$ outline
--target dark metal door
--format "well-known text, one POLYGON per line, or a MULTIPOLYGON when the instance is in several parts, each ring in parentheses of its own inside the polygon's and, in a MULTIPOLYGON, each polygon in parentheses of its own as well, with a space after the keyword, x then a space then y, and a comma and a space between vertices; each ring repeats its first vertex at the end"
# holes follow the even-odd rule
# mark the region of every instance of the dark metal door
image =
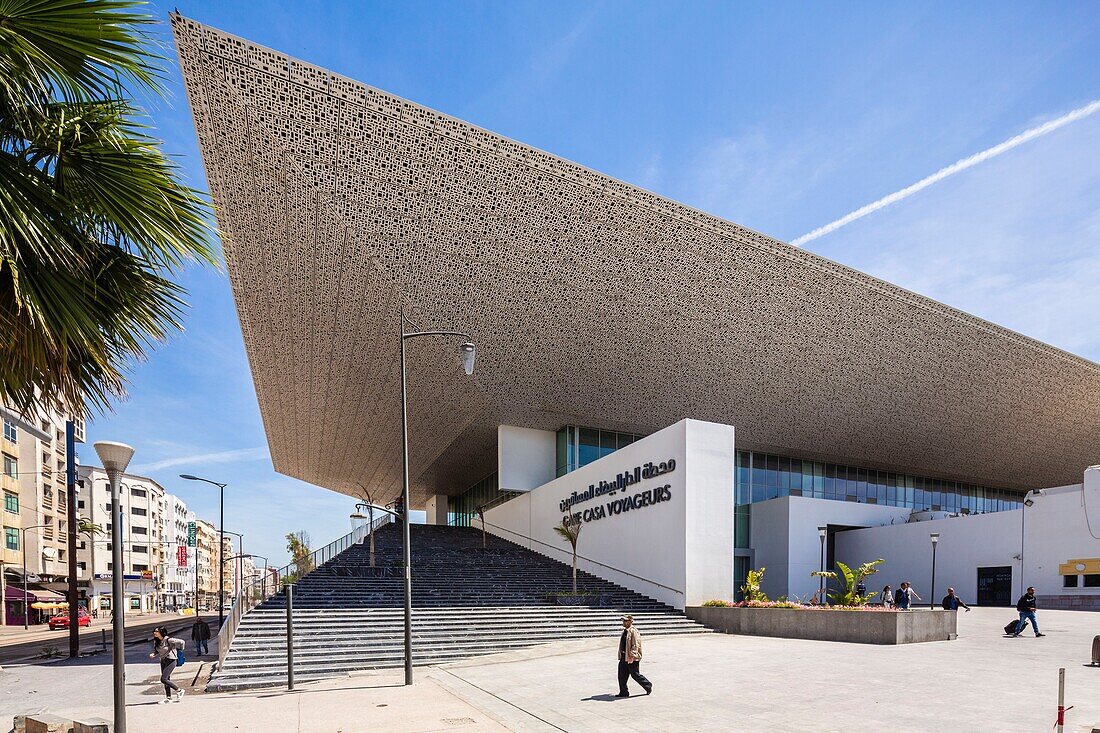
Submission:
POLYGON ((977 596, 976 603, 980 606, 1013 606, 1011 596, 1012 574, 1012 566, 1002 566, 1000 567, 977 568, 977 596))

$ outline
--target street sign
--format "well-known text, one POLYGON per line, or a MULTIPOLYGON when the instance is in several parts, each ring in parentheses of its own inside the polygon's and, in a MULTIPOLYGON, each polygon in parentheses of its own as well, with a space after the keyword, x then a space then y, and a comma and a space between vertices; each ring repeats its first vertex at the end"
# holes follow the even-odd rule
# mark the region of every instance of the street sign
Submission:
POLYGON ((197 526, 196 522, 188 522, 187 546, 194 547, 197 545, 197 526))

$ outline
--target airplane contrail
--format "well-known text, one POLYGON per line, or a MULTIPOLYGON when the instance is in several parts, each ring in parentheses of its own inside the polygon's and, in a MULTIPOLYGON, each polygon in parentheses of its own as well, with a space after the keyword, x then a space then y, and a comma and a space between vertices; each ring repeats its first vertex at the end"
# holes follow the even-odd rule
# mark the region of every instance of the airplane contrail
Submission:
POLYGON ((986 150, 960 160, 913 184, 864 206, 834 221, 813 230, 789 242, 794 246, 800 246, 836 230, 867 215, 906 198, 946 178, 1006 152, 1022 144, 1100 111, 1100 100, 1097 100, 1055 119, 1030 129, 986 150))

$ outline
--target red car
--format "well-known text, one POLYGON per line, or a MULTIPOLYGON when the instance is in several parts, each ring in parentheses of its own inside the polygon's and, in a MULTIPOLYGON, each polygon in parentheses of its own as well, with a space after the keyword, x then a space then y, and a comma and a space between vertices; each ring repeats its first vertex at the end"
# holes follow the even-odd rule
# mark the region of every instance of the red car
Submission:
MULTIPOLYGON (((48 623, 50 630, 54 630, 69 627, 70 622, 68 614, 60 614, 50 618, 48 623)), ((78 627, 82 627, 89 626, 92 618, 84 608, 80 608, 78 615, 78 627)))

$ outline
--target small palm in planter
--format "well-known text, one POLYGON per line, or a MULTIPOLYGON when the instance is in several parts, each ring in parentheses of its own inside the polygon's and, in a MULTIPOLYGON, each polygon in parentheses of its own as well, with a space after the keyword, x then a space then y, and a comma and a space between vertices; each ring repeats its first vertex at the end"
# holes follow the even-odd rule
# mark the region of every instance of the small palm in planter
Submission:
MULTIPOLYGON (((844 582, 844 588, 842 592, 828 594, 828 598, 834 605, 845 606, 865 606, 878 592, 873 592, 867 595, 861 595, 858 589, 864 578, 877 572, 877 566, 885 561, 883 559, 877 559, 860 566, 854 571, 842 562, 836 561, 836 565, 841 572, 844 582)), ((810 575, 814 577, 820 576, 830 579, 837 579, 838 573, 834 571, 814 571, 810 575)))
POLYGON ((563 517, 561 524, 554 527, 554 530, 566 541, 570 543, 572 551, 572 593, 577 596, 577 545, 582 528, 582 522, 579 518, 563 517))

